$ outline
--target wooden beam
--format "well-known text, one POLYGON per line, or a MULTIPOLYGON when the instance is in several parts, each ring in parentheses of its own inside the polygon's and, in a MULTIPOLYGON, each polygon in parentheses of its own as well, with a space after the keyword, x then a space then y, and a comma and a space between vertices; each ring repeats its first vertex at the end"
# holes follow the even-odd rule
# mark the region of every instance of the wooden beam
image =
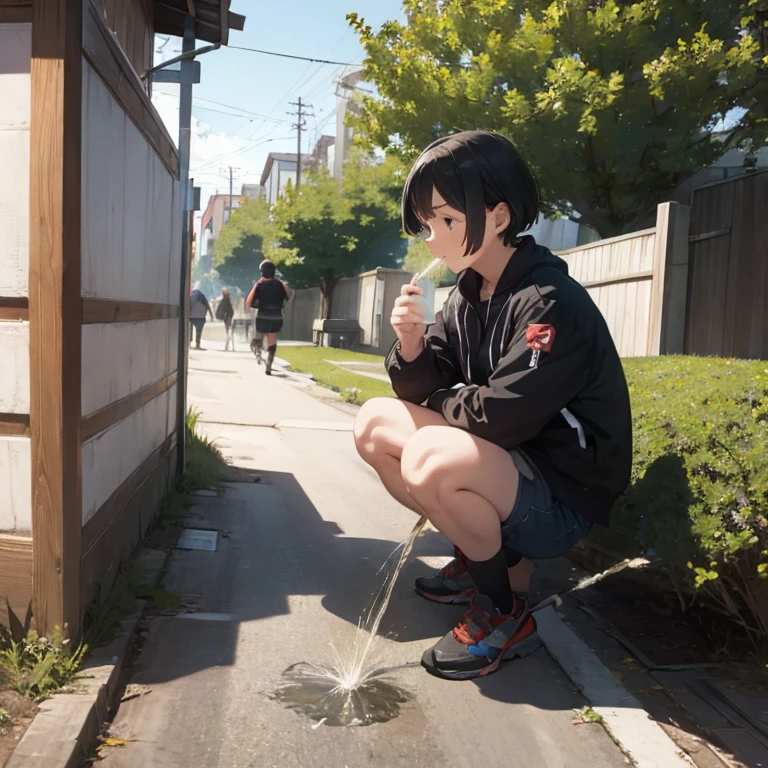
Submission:
POLYGON ((23 623, 33 597, 33 540, 28 537, 15 536, 0 534, 0 624, 9 627, 6 601, 18 619, 23 623))
POLYGON ((685 328, 688 284, 688 257, 691 208, 675 202, 661 203, 657 209, 656 236, 654 246, 653 280, 651 292, 650 319, 646 355, 651 356, 663 354, 682 354, 685 328))
POLYGON ((84 298, 82 302, 82 324, 93 324, 129 322, 136 322, 159 319, 177 318, 180 314, 177 305, 104 299, 84 298))
POLYGON ((627 275, 624 275, 581 283, 582 287, 587 288, 600 287, 618 284, 644 281, 653 279, 654 275, 653 270, 643 271, 627 275))
POLYGON ((29 319, 29 302, 27 297, 0 297, 0 321, 20 321, 29 319))
POLYGON ((30 417, 32 476, 32 523, 34 546, 34 610, 38 629, 44 634, 56 625, 67 626, 71 637, 79 632, 80 552, 82 517, 80 410, 81 402, 81 325, 80 321, 81 251, 81 167, 82 29, 83 0, 34 0, 32 33, 30 159, 30 235, 29 294, 30 338, 30 417))
POLYGON ((0 0, 0 24, 32 23, 32 0, 0 0))
POLYGON ((91 0, 84 0, 83 36, 82 51, 87 60, 99 75, 109 90, 138 129, 150 143, 161 160, 172 175, 178 179, 178 152, 159 115, 150 100, 138 75, 91 0))
POLYGON ((30 418, 28 414, 0 413, 0 435, 5 436, 24 436, 28 437, 30 434, 30 418))
POLYGON ((82 441, 86 441, 130 415, 175 385, 178 374, 173 373, 105 407, 82 419, 81 428, 82 441))

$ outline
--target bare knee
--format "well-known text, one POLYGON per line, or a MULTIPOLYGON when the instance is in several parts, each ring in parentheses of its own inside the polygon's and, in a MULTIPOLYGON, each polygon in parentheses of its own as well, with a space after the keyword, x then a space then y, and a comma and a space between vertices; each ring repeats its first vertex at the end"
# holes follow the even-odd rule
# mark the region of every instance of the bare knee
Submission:
POLYGON ((434 502, 443 494, 456 487, 457 475, 462 469, 457 463, 455 451, 449 445, 452 429, 448 427, 428 426, 417 431, 403 449, 401 460, 401 475, 409 494, 420 503, 426 500, 434 502))
POLYGON ((356 448, 363 459, 371 463, 377 455, 384 453, 391 442, 386 433, 386 428, 391 422, 391 405, 393 401, 388 398, 375 398, 366 402, 361 408, 355 420, 353 430, 356 448))

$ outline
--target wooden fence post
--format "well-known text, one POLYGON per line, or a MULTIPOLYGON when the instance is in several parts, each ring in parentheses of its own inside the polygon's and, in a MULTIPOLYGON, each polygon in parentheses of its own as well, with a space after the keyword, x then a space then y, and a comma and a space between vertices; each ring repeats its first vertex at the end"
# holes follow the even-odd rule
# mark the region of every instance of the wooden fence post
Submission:
POLYGON ((30 421, 32 469, 32 514, 34 573, 34 608, 37 630, 46 634, 56 625, 67 625, 70 637, 79 632, 79 592, 82 525, 81 476, 81 174, 82 26, 83 0, 33 0, 30 151, 30 255, 29 278, 30 351, 30 421))
POLYGON ((690 224, 690 207, 673 202, 658 205, 654 253, 653 276, 647 355, 652 356, 663 354, 682 354, 684 337, 688 284, 688 240, 690 224))

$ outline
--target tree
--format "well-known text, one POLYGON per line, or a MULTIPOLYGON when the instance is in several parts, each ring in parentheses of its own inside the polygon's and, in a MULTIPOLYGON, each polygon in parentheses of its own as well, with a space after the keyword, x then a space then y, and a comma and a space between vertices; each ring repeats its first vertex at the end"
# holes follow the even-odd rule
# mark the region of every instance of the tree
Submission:
POLYGON ((358 157, 346 165, 343 186, 324 172, 309 172, 299 191, 291 186, 273 208, 278 244, 271 254, 293 287, 299 288, 319 285, 323 296, 323 318, 328 316, 333 290, 340 279, 377 267, 395 267, 402 262, 406 244, 401 237, 398 200, 402 186, 402 167, 394 158, 375 164, 370 158, 358 157))
POLYGON ((367 145, 395 148, 409 160, 435 138, 460 130, 483 128, 509 135, 535 170, 541 189, 545 213, 572 216, 609 237, 633 229, 674 187, 736 146, 756 147, 768 137, 768 99, 767 0, 420 0, 405 0, 406 23, 386 22, 377 33, 355 14, 347 16, 366 49, 365 78, 377 85, 378 96, 366 98, 353 123, 367 145))
POLYGON ((249 200, 239 208, 232 211, 229 221, 224 225, 218 238, 214 244, 214 257, 213 264, 223 285, 232 288, 238 288, 247 294, 259 276, 259 266, 271 244, 274 228, 270 220, 270 207, 265 200, 249 200))

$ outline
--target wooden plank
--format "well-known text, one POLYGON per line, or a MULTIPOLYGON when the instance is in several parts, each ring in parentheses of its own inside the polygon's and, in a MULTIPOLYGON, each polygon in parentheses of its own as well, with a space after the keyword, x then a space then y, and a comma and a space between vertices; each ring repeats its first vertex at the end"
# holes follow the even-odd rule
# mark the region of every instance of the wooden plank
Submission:
POLYGON ((91 298, 82 298, 82 324, 88 324, 130 322, 136 322, 159 319, 177 318, 179 314, 178 305, 91 298))
MULTIPOLYGON (((590 247, 598 246, 603 247, 629 240, 636 238, 641 238, 655 233, 655 227, 643 230, 602 240, 590 247)), ((560 256, 569 254, 581 252, 585 249, 584 245, 573 248, 556 252, 560 256)))
POLYGON ((5 413, 0 413, 0 435, 5 436, 30 436, 30 418, 28 414, 5 413))
POLYGON ((30 421, 32 472, 32 525, 34 544, 34 597, 36 624, 41 633, 66 624, 72 637, 79 632, 80 531, 82 522, 80 410, 81 368, 80 282, 81 278, 81 202, 82 0, 34 0, 32 34, 30 156, 30 229, 29 304, 30 328, 30 421))
POLYGON ((765 296, 763 290, 763 277, 768 251, 766 240, 768 229, 764 223, 766 207, 768 203, 768 174, 753 175, 749 174, 740 185, 734 185, 735 193, 732 223, 732 233, 729 246, 729 274, 725 332, 730 354, 740 358, 768 358, 768 353, 763 338, 763 326, 765 311, 765 296))
POLYGON ((139 130, 144 135, 173 177, 178 179, 179 167, 177 150, 161 119, 146 93, 141 80, 118 43, 92 3, 86 0, 83 24, 83 54, 102 79, 112 94, 139 130))
POLYGON ((23 622, 33 598, 33 538, 0 534, 0 624, 8 627, 8 614, 6 604, 6 598, 16 616, 23 622))
POLYGON ((81 425, 82 440, 86 441, 130 415, 175 385, 178 375, 174 372, 156 382, 137 391, 128 396, 105 407, 88 416, 83 417, 81 425))
MULTIPOLYGON (((688 281, 684 343, 684 354, 723 356, 724 352, 724 332, 728 271, 729 237, 693 242, 689 247, 688 281)), ((724 183, 717 186, 709 186, 693 191, 690 230, 691 236, 716 228, 722 229, 732 225, 735 183, 724 183)))
POLYGON ((604 287, 623 283, 640 282, 647 280, 651 280, 654 276, 653 271, 644 271, 631 274, 620 275, 610 278, 582 283, 582 286, 586 288, 595 287, 604 287))
POLYGON ((110 586, 122 561, 130 556, 159 512, 173 476, 173 465, 176 436, 175 431, 120 485, 82 528, 82 562, 81 611, 94 599, 98 585, 110 586))
POLYGON ((32 0, 0 0, 0 24, 7 24, 32 23, 32 0))
POLYGON ((731 226, 726 228, 698 235, 689 236, 689 243, 695 243, 730 235, 731 233, 731 226))
POLYGON ((625 291, 624 302, 624 311, 622 319, 623 326, 622 328, 620 352, 621 356, 630 357, 634 355, 635 341, 635 329, 637 310, 638 286, 637 282, 622 284, 625 291))
POLYGON ((653 261, 653 279, 651 291, 650 324, 646 352, 647 356, 657 356, 660 352, 664 286, 667 261, 667 244, 669 232, 670 203, 662 203, 657 208, 657 219, 653 261))
POLYGON ((21 321, 29 319, 29 301, 27 297, 0 297, 0 321, 21 321))
POLYGON ((688 241, 690 229, 691 213, 690 207, 676 203, 671 203, 667 242, 667 256, 664 279, 659 349, 659 354, 682 354, 684 349, 685 326, 688 295, 688 264, 690 247, 688 241))

